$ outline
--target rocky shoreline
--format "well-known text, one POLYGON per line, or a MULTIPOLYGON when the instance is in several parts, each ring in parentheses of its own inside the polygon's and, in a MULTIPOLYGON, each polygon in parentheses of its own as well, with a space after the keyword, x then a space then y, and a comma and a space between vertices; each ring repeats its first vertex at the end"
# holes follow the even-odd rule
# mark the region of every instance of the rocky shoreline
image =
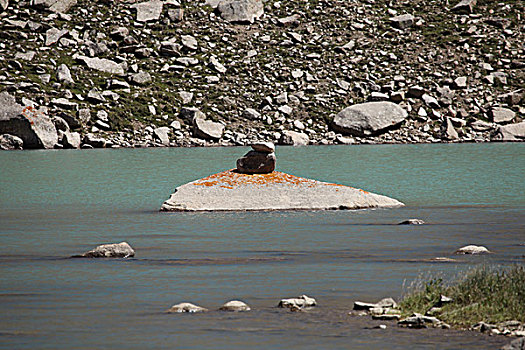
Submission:
POLYGON ((285 145, 305 145, 514 141, 525 141, 525 80, 523 3, 514 0, 503 3, 469 0, 449 4, 418 2, 390 2, 385 0, 342 2, 331 0, 308 2, 301 1, 221 0, 183 1, 42 0, 18 1, 1 0, 0 5, 0 91, 14 109, 3 103, 0 109, 0 149, 232 146, 247 145, 260 140, 285 145))

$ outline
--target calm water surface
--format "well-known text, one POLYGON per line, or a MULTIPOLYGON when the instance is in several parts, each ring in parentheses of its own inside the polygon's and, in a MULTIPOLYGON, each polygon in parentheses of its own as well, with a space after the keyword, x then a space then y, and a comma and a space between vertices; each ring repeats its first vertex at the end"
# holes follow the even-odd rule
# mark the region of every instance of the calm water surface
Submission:
POLYGON ((443 275, 446 279, 482 263, 501 265, 524 264, 525 251, 525 144, 461 144, 453 145, 402 145, 277 148, 278 170, 305 177, 350 185, 397 198, 407 204, 403 209, 315 212, 186 213, 158 213, 158 209, 176 186, 234 166, 235 160, 249 148, 175 149, 145 149, 0 152, 0 349, 93 349, 116 348, 139 349, 401 349, 493 349, 509 340, 468 332, 400 329, 390 322, 386 330, 368 329, 380 322, 347 316, 354 300, 373 301, 390 296, 399 299, 404 291, 403 285, 422 275, 443 275), (189 301, 214 310, 230 299, 240 299, 250 304, 255 311, 239 314, 215 312, 190 315, 169 315, 162 312, 177 302, 189 301), (123 260, 66 259, 100 244, 126 240, 138 251, 134 259, 123 260), (309 313, 290 313, 274 307, 281 298, 307 294, 318 299, 319 307, 309 313), (496 253, 486 257, 459 257, 458 263, 431 263, 425 260, 439 256, 452 257, 455 249, 466 244, 483 244, 496 253), (415 217, 430 223, 423 226, 395 226, 399 221, 415 217))

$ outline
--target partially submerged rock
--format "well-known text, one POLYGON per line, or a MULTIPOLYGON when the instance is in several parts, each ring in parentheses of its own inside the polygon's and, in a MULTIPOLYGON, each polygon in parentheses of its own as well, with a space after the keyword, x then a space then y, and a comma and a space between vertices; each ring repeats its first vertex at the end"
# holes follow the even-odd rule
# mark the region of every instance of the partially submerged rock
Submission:
POLYGON ((177 304, 172 306, 168 311, 167 309, 167 313, 195 313, 204 312, 208 311, 208 309, 189 303, 184 302, 184 303, 177 304))
POLYGON ((3 150, 21 150, 23 147, 23 140, 16 136, 8 134, 2 134, 4 135, 0 135, 0 149, 3 150))
POLYGON ((226 303, 218 309, 221 311, 242 312, 246 311, 250 311, 251 309, 247 304, 241 301, 235 300, 233 300, 226 303))
POLYGON ((397 308, 397 304, 394 299, 390 298, 385 298, 376 303, 369 303, 357 301, 354 302, 354 310, 369 310, 377 308, 397 308))
POLYGON ((470 254, 474 255, 479 254, 487 254, 491 252, 485 247, 483 246, 469 245, 460 248, 454 253, 459 254, 470 254))
POLYGON ((313 307, 317 305, 317 303, 315 299, 307 296, 305 295, 301 295, 300 297, 294 298, 283 299, 279 302, 278 307, 283 308, 288 308, 293 310, 296 309, 301 309, 309 307, 313 307))
POLYGON ((242 174, 235 170, 220 172, 178 187, 168 200, 161 206, 161 211, 241 211, 264 210, 322 210, 355 209, 403 206, 403 203, 391 198, 347 186, 303 178, 276 171, 268 174, 242 174))
POLYGON ((419 219, 409 219, 404 221, 403 221, 398 224, 399 225, 422 225, 426 223, 423 220, 419 219))
POLYGON ((135 254, 135 252, 131 246, 126 242, 119 243, 111 244, 106 244, 98 246, 94 249, 83 254, 79 256, 74 256, 74 257, 97 258, 124 258, 133 257, 135 254))
POLYGON ((416 313, 413 314, 413 315, 404 319, 399 321, 398 324, 400 326, 410 328, 427 328, 428 324, 435 328, 450 328, 449 325, 434 317, 430 316, 426 316, 416 313))

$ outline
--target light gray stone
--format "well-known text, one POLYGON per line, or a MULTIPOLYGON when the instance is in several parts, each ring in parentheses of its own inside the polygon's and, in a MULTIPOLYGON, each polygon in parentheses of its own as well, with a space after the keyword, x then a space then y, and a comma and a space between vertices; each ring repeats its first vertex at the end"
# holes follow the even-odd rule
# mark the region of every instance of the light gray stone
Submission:
POLYGON ((500 126, 496 130, 492 139, 498 141, 525 141, 525 121, 519 123, 511 124, 500 126))
POLYGON ((410 14, 402 14, 404 15, 400 15, 393 17, 389 19, 392 25, 393 26, 399 29, 404 29, 410 27, 414 24, 415 20, 414 16, 410 14))
POLYGON ((68 84, 74 84, 74 81, 71 75, 70 70, 67 65, 63 64, 61 64, 57 69, 57 73, 56 71, 58 81, 61 82, 68 84))
POLYGON ((152 80, 151 74, 145 71, 141 71, 139 72, 131 75, 129 79, 131 83, 136 84, 134 85, 144 86, 150 83, 152 80))
POLYGON ((453 124, 450 118, 446 118, 443 124, 443 136, 448 140, 456 140, 460 137, 455 129, 453 124))
POLYGON ((261 114, 254 109, 250 108, 246 108, 242 114, 244 118, 251 120, 259 120, 261 116, 261 114))
POLYGON ((472 13, 474 8, 477 3, 477 0, 461 0, 460 2, 455 5, 452 9, 453 12, 459 13, 463 13, 467 14, 472 13))
POLYGON ((74 257, 97 258, 124 258, 133 257, 135 254, 135 252, 131 246, 126 242, 122 242, 120 243, 106 244, 97 246, 96 248, 83 254, 80 256, 76 256, 74 257))
POLYGON ((404 121, 408 115, 406 111, 395 103, 383 101, 384 102, 370 102, 354 105, 346 108, 337 114, 333 121, 332 126, 336 132, 358 136, 367 136, 381 133, 391 128, 396 127, 404 121))
POLYGON ((493 122, 500 124, 511 122, 516 116, 516 113, 512 110, 507 108, 499 107, 493 107, 490 111, 490 115, 492 119, 493 122))
POLYGON ((281 135, 280 139, 279 140, 279 144, 283 145, 298 146, 304 146, 308 145, 310 141, 308 135, 301 133, 293 131, 288 130, 284 130, 281 135))
POLYGON ((4 135, 0 135, 0 149, 3 150, 19 150, 23 149, 23 140, 20 138, 16 136, 8 134, 2 134, 4 135))
POLYGON ((51 100, 51 105, 58 108, 69 110, 75 110, 78 108, 78 104, 69 100, 65 98, 55 98, 51 100))
POLYGON ((210 61, 210 67, 220 73, 225 73, 227 70, 225 66, 221 64, 215 56, 211 56, 210 61))
POLYGON ((493 128, 493 124, 480 120, 476 120, 470 124, 471 128, 476 131, 487 131, 492 129, 493 128))
POLYGON ((136 9, 137 13, 137 18, 135 19, 139 22, 144 22, 155 21, 159 20, 162 13, 163 7, 163 1, 157 0, 152 0, 154 1, 149 1, 131 5, 130 7, 136 9))
POLYGON ((223 124, 204 119, 196 116, 193 120, 193 132, 196 137, 204 139, 217 140, 221 138, 223 134, 224 130, 224 126, 223 124))
POLYGON ((355 188, 298 177, 284 173, 275 171, 270 174, 241 174, 231 169, 178 187, 168 200, 161 206, 161 211, 240 211, 263 210, 329 210, 356 209, 404 206, 401 202, 385 196, 374 194, 355 188))
POLYGON ((6 10, 9 5, 9 0, 0 0, 0 10, 6 10))
POLYGON ((106 145, 106 141, 104 138, 95 136, 94 134, 89 133, 85 135, 83 139, 83 143, 88 145, 94 148, 104 148, 106 145))
POLYGON ((182 107, 180 112, 179 117, 185 121, 188 122, 192 123, 195 118, 206 119, 206 115, 197 108, 193 107, 182 107))
POLYGON ((122 65, 108 59, 103 59, 96 57, 93 58, 85 56, 78 56, 76 59, 86 64, 89 68, 108 73, 122 75, 124 74, 124 69, 122 65))
POLYGON ((70 8, 76 5, 77 1, 75 0, 33 0, 32 2, 35 7, 38 7, 46 9, 53 12, 65 13, 69 11, 70 8))
POLYGON ((204 312, 208 311, 208 309, 189 303, 184 302, 184 303, 177 304, 172 306, 169 310, 166 311, 169 313, 197 313, 204 312))
POLYGON ((168 127, 161 127, 154 129, 153 133, 156 139, 158 139, 161 143, 161 144, 165 146, 169 146, 169 142, 170 142, 169 138, 170 128, 168 127))
POLYGON ((181 98, 183 104, 190 104, 193 99, 193 93, 184 91, 179 91, 179 95, 181 98))
POLYGON ((455 254, 470 254, 474 255, 479 254, 486 254, 491 252, 485 247, 483 246, 470 245, 468 245, 458 249, 455 254))
POLYGON ((69 30, 66 29, 60 30, 54 27, 49 29, 46 32, 45 46, 49 46, 54 44, 58 42, 63 36, 69 33, 69 30))
POLYGON ((197 50, 198 46, 198 42, 197 42, 196 38, 190 35, 182 35, 181 38, 182 46, 190 50, 197 50))
POLYGON ((72 132, 68 131, 66 132, 65 132, 62 139, 62 143, 64 147, 65 148, 69 148, 76 149, 80 148, 81 140, 80 134, 77 132, 72 132))
POLYGON ((254 23, 254 21, 260 18, 264 13, 264 5, 262 0, 225 0, 218 3, 217 9, 221 17, 225 20, 229 22, 236 23, 254 23))
POLYGON ((247 304, 241 301, 235 300, 233 300, 226 303, 218 309, 221 311, 239 312, 243 312, 250 311, 251 309, 247 304))
POLYGON ((15 98, 7 93, 4 92, 0 94, 0 134, 9 134, 17 137, 23 140, 25 149, 32 148, 44 148, 49 149, 54 147, 58 141, 57 130, 52 120, 47 115, 45 109, 38 110, 33 107, 24 107, 15 102, 15 98))
POLYGON ((285 308, 298 308, 300 309, 309 307, 313 307, 317 305, 317 303, 315 299, 307 296, 305 295, 301 295, 301 296, 294 298, 283 299, 279 302, 278 307, 285 308))

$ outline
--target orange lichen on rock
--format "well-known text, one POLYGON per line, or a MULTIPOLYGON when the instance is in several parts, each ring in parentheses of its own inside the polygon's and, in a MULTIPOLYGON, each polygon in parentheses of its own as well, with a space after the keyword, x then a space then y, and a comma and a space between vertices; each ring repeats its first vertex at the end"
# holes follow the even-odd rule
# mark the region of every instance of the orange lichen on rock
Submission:
MULTIPOLYGON (((275 184, 300 185, 306 186, 311 188, 320 184, 320 182, 315 180, 300 177, 276 171, 266 174, 242 174, 233 169, 211 175, 194 182, 193 185, 210 187, 217 186, 224 188, 233 189, 234 187, 246 185, 253 185, 266 186, 275 184)), ((343 187, 351 187, 333 183, 321 183, 324 185, 343 187)), ((369 193, 360 189, 363 193, 367 194, 369 193)))

